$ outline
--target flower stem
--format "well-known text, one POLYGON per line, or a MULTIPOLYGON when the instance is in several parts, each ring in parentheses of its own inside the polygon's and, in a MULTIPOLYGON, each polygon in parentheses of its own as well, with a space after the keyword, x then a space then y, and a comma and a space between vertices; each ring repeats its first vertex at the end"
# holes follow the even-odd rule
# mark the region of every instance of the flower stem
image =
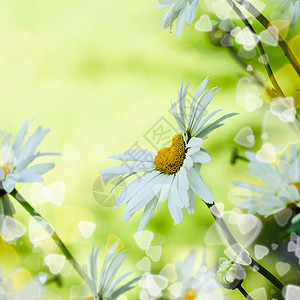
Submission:
POLYGON ((243 295, 247 300, 252 300, 254 299, 250 296, 248 294, 242 286, 240 285, 238 288, 238 289, 243 295))
MULTIPOLYGON (((236 0, 236 3, 237 2, 241 5, 260 22, 262 26, 270 32, 273 37, 277 40, 277 37, 273 35, 275 34, 270 29, 270 23, 266 17, 257 9, 247 0, 236 0)), ((278 44, 281 48, 285 55, 288 59, 295 70, 297 73, 299 77, 300 75, 300 66, 297 60, 292 51, 289 47, 288 45, 278 32, 278 44)))
MULTIPOLYGON (((55 231, 51 236, 51 237, 61 250, 65 256, 77 272, 81 278, 84 278, 82 269, 65 245, 56 233, 55 231)), ((16 199, 31 216, 40 218, 47 223, 43 217, 22 197, 15 188, 10 194, 16 199)))
MULTIPOLYGON (((224 235, 230 246, 236 253, 239 257, 248 256, 248 255, 245 251, 238 243, 230 231, 228 227, 222 217, 215 204, 210 204, 206 203, 212 215, 216 221, 216 222, 220 227, 224 235), (211 209, 212 206, 214 206, 213 210, 214 214, 211 209)), ((281 291, 285 288, 285 285, 265 268, 257 262, 250 256, 249 256, 251 260, 250 266, 255 270, 257 271, 272 283, 281 291)))
POLYGON ((247 66, 249 66, 238 56, 237 52, 234 47, 227 47, 227 48, 230 52, 232 56, 240 65, 252 78, 254 81, 256 83, 266 90, 266 91, 271 98, 276 97, 276 93, 268 88, 256 74, 253 70, 247 70, 247 66))
MULTIPOLYGON (((274 88, 278 95, 284 97, 284 94, 276 80, 270 65, 263 47, 262 43, 258 40, 257 46, 259 50, 267 73, 274 88)), ((242 12, 235 4, 232 0, 226 0, 228 3, 236 13, 245 25, 247 27, 251 30, 250 31, 256 35, 256 33, 253 27, 249 22, 242 12)))

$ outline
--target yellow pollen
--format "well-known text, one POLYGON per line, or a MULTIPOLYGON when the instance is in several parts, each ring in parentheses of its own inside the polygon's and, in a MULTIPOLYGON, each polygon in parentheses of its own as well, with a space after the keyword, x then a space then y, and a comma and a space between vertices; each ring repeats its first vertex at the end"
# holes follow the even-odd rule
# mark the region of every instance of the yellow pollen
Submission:
POLYGON ((157 170, 161 171, 162 173, 171 174, 178 172, 183 163, 185 156, 185 145, 184 140, 181 134, 176 134, 178 135, 174 135, 172 139, 172 143, 170 147, 164 147, 162 148, 158 151, 154 161, 157 170))
POLYGON ((290 185, 294 185, 297 189, 300 195, 300 182, 292 182, 288 184, 290 185))
POLYGON ((11 173, 13 169, 13 165, 11 164, 5 163, 7 164, 2 165, 2 168, 4 172, 5 176, 6 176, 11 173))
POLYGON ((184 296, 184 300, 195 300, 197 295, 197 293, 194 289, 190 288, 191 289, 186 290, 186 292, 184 296))

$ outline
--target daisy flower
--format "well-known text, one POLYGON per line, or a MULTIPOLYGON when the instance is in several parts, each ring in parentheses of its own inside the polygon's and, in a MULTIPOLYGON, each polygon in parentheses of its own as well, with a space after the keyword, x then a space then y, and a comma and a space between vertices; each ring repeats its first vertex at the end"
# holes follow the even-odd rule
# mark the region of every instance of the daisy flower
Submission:
POLYGON ((163 27, 164 29, 169 28, 170 33, 173 26, 173 23, 177 18, 176 33, 178 39, 181 35, 185 21, 189 26, 193 21, 197 11, 199 0, 159 0, 157 6, 157 10, 161 10, 165 9, 169 7, 169 10, 159 19, 162 19, 159 28, 159 32, 163 27))
POLYGON ((171 146, 162 148, 156 153, 146 150, 136 149, 128 150, 119 155, 110 156, 111 158, 126 162, 132 161, 135 163, 127 163, 100 171, 101 178, 102 182, 120 175, 121 177, 117 185, 130 176, 139 172, 143 172, 143 174, 135 180, 130 183, 123 191, 115 203, 114 208, 126 203, 126 205, 123 217, 123 221, 128 221, 135 212, 145 207, 139 224, 138 231, 142 231, 160 202, 166 197, 170 213, 173 219, 177 223, 182 222, 183 216, 183 207, 187 210, 189 214, 193 214, 194 210, 195 198, 194 193, 199 196, 202 200, 210 204, 214 202, 214 197, 208 186, 204 182, 199 174, 201 164, 209 164, 211 160, 210 156, 204 149, 200 148, 204 139, 215 129, 221 126, 222 121, 236 114, 234 113, 228 114, 220 118, 213 122, 206 124, 208 120, 221 110, 215 111, 204 117, 205 112, 207 107, 213 98, 217 91, 213 93, 214 88, 204 92, 208 79, 207 77, 199 86, 193 98, 188 115, 186 113, 186 97, 189 84, 183 89, 183 82, 178 93, 178 103, 172 103, 172 109, 174 117, 181 132, 173 137, 171 146))
POLYGON ((277 0, 277 4, 276 7, 278 11, 282 14, 281 17, 290 21, 291 25, 294 25, 297 21, 299 17, 300 11, 300 0, 277 0))
MULTIPOLYGON (((257 214, 266 217, 273 215, 287 208, 300 208, 300 199, 299 195, 300 191, 300 181, 299 154, 296 146, 292 144, 289 160, 284 153, 279 159, 279 164, 275 165, 265 162, 255 152, 247 151, 244 153, 249 161, 248 166, 250 169, 250 174, 260 180, 263 185, 255 185, 251 183, 240 182, 238 181, 232 183, 235 185, 242 188, 248 189, 254 193, 254 195, 242 196, 246 200, 239 204, 238 206, 252 214, 257 214)), ((299 218, 300 214, 299 214, 294 218, 299 218)), ((297 219, 293 219, 294 222, 297 219)))
POLYGON ((12 134, 2 133, 2 141, 1 150, 3 163, 0 166, 0 182, 5 192, 10 193, 13 191, 16 182, 40 182, 44 180, 41 175, 54 167, 54 163, 43 163, 28 167, 29 164, 38 157, 48 155, 52 155, 56 153, 45 153, 35 152, 45 136, 49 132, 49 128, 44 130, 39 126, 34 133, 28 137, 26 142, 24 141, 30 124, 27 120, 21 128, 15 137, 12 143, 12 134))
POLYGON ((187 257, 184 262, 177 262, 177 269, 178 281, 170 286, 168 289, 171 294, 170 295, 171 299, 202 300, 220 300, 224 299, 223 291, 222 291, 221 287, 216 280, 215 275, 212 271, 208 270, 204 263, 196 272, 194 272, 196 263, 196 254, 193 250, 187 257))
POLYGON ((98 279, 97 258, 101 245, 94 252, 94 245, 91 252, 89 255, 89 261, 90 275, 89 277, 88 269, 86 265, 83 266, 84 277, 87 284, 93 297, 88 299, 101 300, 114 300, 127 291, 133 288, 132 284, 140 279, 139 277, 135 278, 128 282, 122 285, 118 284, 129 275, 132 273, 130 272, 122 275, 116 279, 114 279, 117 272, 120 267, 128 255, 128 252, 125 256, 124 251, 116 253, 119 243, 117 242, 112 245, 107 254, 104 260, 100 274, 99 282, 98 279))

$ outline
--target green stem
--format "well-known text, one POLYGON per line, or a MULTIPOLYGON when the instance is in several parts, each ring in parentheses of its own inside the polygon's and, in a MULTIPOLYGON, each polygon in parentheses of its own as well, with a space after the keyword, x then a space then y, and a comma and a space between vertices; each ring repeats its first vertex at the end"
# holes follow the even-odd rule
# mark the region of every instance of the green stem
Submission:
POLYGON ((238 288, 238 289, 243 295, 247 300, 252 300, 254 299, 250 296, 248 294, 242 286, 240 285, 238 288))
MULTIPOLYGON (((267 73, 277 94, 284 97, 284 94, 276 80, 268 60, 262 44, 259 40, 257 46, 259 50, 267 73)), ((228 3, 236 13, 245 25, 247 27, 251 30, 250 31, 256 35, 256 33, 254 29, 242 12, 234 3, 232 0, 226 0, 228 3)))
POLYGON ((263 27, 269 31, 276 41, 278 40, 278 45, 280 46, 285 55, 288 59, 295 70, 297 73, 299 77, 300 75, 300 66, 295 56, 292 51, 289 47, 288 45, 278 32, 278 39, 270 29, 270 23, 266 17, 257 9, 247 0, 236 0, 239 4, 243 5, 243 7, 259 21, 263 27))
MULTIPOLYGON (((51 237, 61 250, 65 256, 77 272, 78 273, 80 277, 84 279, 84 277, 82 269, 70 252, 62 241, 56 233, 55 231, 51 236, 51 237)), ((16 199, 31 216, 41 218, 44 222, 48 223, 45 220, 31 205, 20 195, 16 189, 14 189, 10 194, 16 199)))
POLYGON ((210 204, 206 203, 209 209, 217 224, 218 224, 222 231, 231 248, 234 250, 239 257, 248 256, 250 257, 251 261, 250 265, 253 269, 257 271, 272 283, 282 292, 285 287, 285 285, 265 268, 257 262, 245 252, 245 251, 238 243, 230 231, 217 208, 214 203, 210 204), (211 209, 212 206, 214 206, 213 210, 214 214, 211 209))
POLYGON ((275 93, 268 88, 256 74, 253 70, 247 70, 247 66, 249 66, 238 56, 237 52, 234 47, 227 47, 227 48, 230 52, 231 53, 233 58, 240 64, 242 68, 248 72, 256 83, 266 90, 266 91, 271 98, 275 97, 276 95, 275 93))

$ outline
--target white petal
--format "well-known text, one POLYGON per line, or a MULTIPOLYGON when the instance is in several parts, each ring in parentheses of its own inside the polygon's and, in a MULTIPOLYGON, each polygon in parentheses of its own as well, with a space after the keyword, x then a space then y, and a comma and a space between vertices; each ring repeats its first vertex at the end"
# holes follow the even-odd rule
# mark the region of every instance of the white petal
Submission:
POLYGON ((173 217, 174 222, 178 224, 182 222, 183 218, 182 208, 181 208, 176 205, 176 201, 172 192, 170 192, 168 198, 167 203, 168 201, 168 206, 172 219, 173 217))
POLYGON ((2 183, 3 188, 7 193, 11 193, 13 190, 15 186, 15 180, 8 175, 2 183))
POLYGON ((181 9, 179 14, 178 17, 176 28, 176 34, 177 38, 180 38, 181 35, 183 30, 185 20, 186 8, 182 8, 184 9, 181 9))
POLYGON ((149 203, 153 198, 159 191, 155 191, 155 185, 161 182, 162 178, 161 179, 162 175, 158 175, 151 180, 143 186, 143 188, 138 191, 137 192, 130 200, 128 200, 124 213, 123 220, 126 221, 131 217, 133 213, 137 211, 149 203))
POLYGON ((181 167, 178 173, 178 181, 179 179, 178 185, 178 189, 182 189, 182 188, 186 190, 190 189, 189 188, 189 183, 187 175, 187 172, 185 168, 183 167, 181 167))
POLYGON ((13 144, 12 147, 16 156, 18 156, 19 152, 24 140, 26 134, 30 123, 29 122, 28 120, 24 122, 24 123, 19 131, 16 136, 13 144))
POLYGON ((137 163, 130 163, 117 166, 108 168, 100 171, 99 174, 105 178, 104 180, 115 177, 116 176, 126 174, 128 173, 143 172, 154 170, 155 168, 154 164, 151 162, 139 162, 137 163))
POLYGON ((146 225, 150 219, 154 211, 158 201, 158 198, 156 197, 154 197, 145 207, 143 214, 142 214, 140 222, 138 228, 138 232, 142 232, 144 229, 146 225))
POLYGON ((163 181, 162 185, 158 202, 159 203, 166 197, 170 190, 174 179, 175 178, 171 175, 166 175, 164 179, 164 183, 163 181))
POLYGON ((18 161, 22 161, 28 157, 29 156, 33 155, 33 154, 44 138, 45 136, 51 130, 47 129, 43 130, 42 127, 38 127, 34 133, 34 134, 30 136, 25 144, 21 150, 19 156, 17 157, 18 161))
POLYGON ((175 201, 177 206, 181 208, 185 207, 184 206, 183 202, 179 194, 178 187, 179 174, 177 173, 176 172, 173 183, 171 187, 171 191, 173 195, 174 201, 175 201))
POLYGON ((186 208, 187 211, 190 215, 195 213, 194 207, 195 203, 195 197, 193 192, 190 188, 188 191, 189 201, 189 206, 187 207, 186 208))
POLYGON ((201 151, 197 151, 199 152, 196 152, 190 156, 192 159, 194 163, 198 163, 209 164, 211 161, 211 157, 207 152, 201 151))
POLYGON ((183 166, 187 169, 189 170, 190 169, 193 167, 193 162, 192 158, 188 155, 187 154, 184 160, 183 166))
POLYGON ((43 174, 53 168, 56 165, 53 163, 41 163, 43 164, 38 164, 27 168, 20 171, 19 170, 20 177, 20 181, 23 175, 25 176, 30 173, 38 174, 39 175, 43 174))
POLYGON ((197 99, 200 97, 204 90, 208 82, 209 78, 207 76, 201 83, 197 89, 194 95, 191 106, 189 113, 188 120, 188 127, 186 128, 191 128, 193 120, 194 120, 194 116, 196 112, 195 109, 197 99))
POLYGON ((155 158, 156 154, 156 153, 151 151, 140 149, 131 149, 126 151, 121 154, 110 156, 110 158, 123 161, 138 161, 153 162, 155 158))
POLYGON ((190 5, 189 3, 188 6, 186 16, 186 22, 189 26, 193 21, 194 19, 196 14, 199 1, 200 0, 195 0, 197 1, 193 1, 190 5))
POLYGON ((195 168, 192 168, 187 172, 190 184, 191 189, 204 201, 211 204, 214 202, 214 197, 211 191, 208 186, 204 183, 200 175, 196 170, 195 168))
POLYGON ((135 195, 138 191, 139 190, 143 188, 145 184, 146 184, 160 173, 156 171, 153 172, 147 173, 146 173, 141 176, 133 181, 129 183, 119 196, 114 205, 113 209, 114 209, 118 206, 122 205, 125 203, 135 195))
POLYGON ((188 148, 195 147, 200 147, 201 143, 202 145, 203 140, 200 138, 194 137, 193 136, 189 142, 186 147, 188 148))

